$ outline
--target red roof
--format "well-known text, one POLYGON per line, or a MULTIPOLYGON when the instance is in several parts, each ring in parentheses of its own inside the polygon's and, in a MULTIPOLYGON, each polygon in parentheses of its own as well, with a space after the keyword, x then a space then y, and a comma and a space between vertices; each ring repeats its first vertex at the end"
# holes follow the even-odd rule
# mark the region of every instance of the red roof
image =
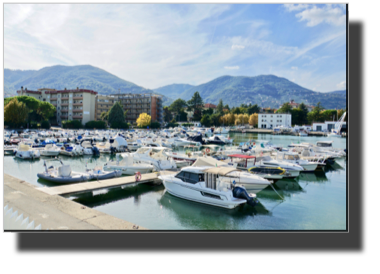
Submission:
POLYGON ((217 108, 217 106, 209 103, 207 103, 203 106, 206 108, 217 108))
POLYGON ((234 154, 232 155, 228 155, 228 157, 239 158, 249 159, 256 158, 255 156, 251 156, 239 154, 234 154))

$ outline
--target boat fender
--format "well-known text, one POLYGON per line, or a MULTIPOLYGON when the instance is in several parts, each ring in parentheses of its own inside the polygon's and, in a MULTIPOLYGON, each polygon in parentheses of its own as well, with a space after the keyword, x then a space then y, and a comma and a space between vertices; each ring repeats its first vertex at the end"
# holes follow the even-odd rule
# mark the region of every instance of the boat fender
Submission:
POLYGON ((209 150, 211 149, 207 148, 206 151, 208 153, 211 151, 209 150))
POLYGON ((136 172, 135 175, 135 179, 136 181, 140 181, 141 179, 141 173, 140 172, 136 172))
POLYGON ((241 199, 247 200, 247 204, 252 205, 250 206, 255 206, 257 204, 253 197, 249 196, 249 195, 245 188, 239 186, 235 186, 233 189, 232 194, 233 192, 233 197, 241 199))

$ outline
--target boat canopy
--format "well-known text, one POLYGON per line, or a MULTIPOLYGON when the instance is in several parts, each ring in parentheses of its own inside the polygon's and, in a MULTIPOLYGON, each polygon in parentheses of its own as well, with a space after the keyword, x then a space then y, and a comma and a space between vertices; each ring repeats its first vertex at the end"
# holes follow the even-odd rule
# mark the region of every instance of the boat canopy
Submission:
POLYGON ((204 172, 213 174, 225 176, 226 175, 229 173, 236 171, 241 171, 239 170, 234 168, 228 167, 215 167, 205 170, 204 171, 204 172))
POLYGON ((238 158, 249 159, 256 158, 256 156, 252 156, 240 154, 234 154, 232 155, 228 155, 228 157, 234 158, 238 158))
POLYGON ((219 166, 229 166, 225 162, 219 161, 211 157, 198 157, 198 159, 194 162, 192 166, 195 167, 199 167, 208 166, 212 167, 219 166))

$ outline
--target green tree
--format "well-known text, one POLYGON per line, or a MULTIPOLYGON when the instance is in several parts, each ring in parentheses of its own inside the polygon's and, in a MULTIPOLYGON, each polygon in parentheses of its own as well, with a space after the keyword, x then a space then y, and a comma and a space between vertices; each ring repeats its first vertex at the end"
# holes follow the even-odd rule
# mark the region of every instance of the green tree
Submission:
POLYGON ((230 108, 228 104, 223 107, 229 111, 230 111, 230 108))
POLYGON ((165 122, 169 122, 173 119, 171 111, 170 111, 168 106, 165 106, 163 109, 164 120, 165 122))
POLYGON ((195 121, 199 121, 202 117, 203 101, 198 91, 196 91, 191 99, 187 102, 190 110, 193 110, 194 113, 193 118, 195 121))
POLYGON ((255 113, 259 113, 260 112, 260 108, 256 103, 255 105, 251 105, 247 108, 247 112, 250 116, 251 115, 255 113))
POLYGON ((180 111, 176 117, 177 121, 181 121, 182 122, 187 121, 187 114, 183 109, 181 110, 180 111))
POLYGON ((307 116, 308 114, 308 109, 306 105, 302 102, 299 106, 298 108, 302 111, 302 114, 300 118, 300 125, 306 125, 308 122, 307 116))
POLYGON ((220 119, 222 116, 221 114, 215 113, 217 114, 212 114, 210 117, 210 121, 213 126, 220 126, 220 119))
POLYGON ((107 112, 103 111, 100 115, 100 119, 103 121, 107 121, 108 119, 109 111, 107 112))
POLYGON ((283 104, 282 107, 277 110, 277 113, 291 113, 292 109, 292 108, 288 102, 287 102, 283 104))
POLYGON ((234 114, 242 114, 242 112, 240 108, 241 107, 235 107, 237 108, 232 108, 231 113, 234 114))
POLYGON ((51 103, 47 102, 40 102, 38 107, 37 109, 37 113, 40 115, 43 120, 47 120, 52 117, 53 117, 56 112, 56 109, 51 103))
POLYGON ((182 99, 178 99, 176 100, 169 106, 169 110, 178 114, 178 113, 186 107, 188 106, 186 101, 182 99))
POLYGON ((120 102, 116 102, 109 111, 108 120, 108 121, 110 124, 115 123, 121 123, 125 122, 124 113, 122 106, 120 102))
POLYGON ((223 105, 223 101, 224 100, 220 99, 216 109, 216 113, 221 114, 223 114, 223 107, 224 109, 223 105))
POLYGON ((314 122, 323 122, 323 117, 322 113, 323 107, 322 107, 320 102, 319 101, 313 110, 314 111, 309 112, 307 116, 310 124, 314 122))
POLYGON ((30 111, 26 104, 22 102, 19 102, 17 98, 14 98, 5 106, 4 111, 4 121, 11 123, 16 126, 26 122, 28 115, 30 111))
POLYGON ((296 109, 292 109, 291 113, 292 115, 292 125, 302 125, 302 123, 303 111, 301 109, 297 108, 296 109))
POLYGON ((324 121, 337 121, 338 119, 337 120, 338 115, 337 110, 324 110, 322 113, 322 114, 324 121))
POLYGON ((127 120, 127 116, 128 110, 125 110, 124 113, 124 119, 127 120))
POLYGON ((202 125, 206 127, 210 127, 211 126, 211 122, 210 115, 206 114, 208 115, 204 115, 201 119, 201 121, 200 121, 202 125))
POLYGON ((211 108, 207 108, 209 109, 203 109, 202 112, 202 116, 207 115, 207 114, 211 116, 213 113, 213 109, 211 108))

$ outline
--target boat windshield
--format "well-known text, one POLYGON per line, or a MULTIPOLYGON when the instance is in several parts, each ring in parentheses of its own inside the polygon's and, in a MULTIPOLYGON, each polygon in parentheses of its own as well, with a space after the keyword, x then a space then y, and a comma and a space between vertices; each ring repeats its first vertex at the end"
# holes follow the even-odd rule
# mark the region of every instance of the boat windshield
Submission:
POLYGON ((284 158, 286 160, 295 160, 294 156, 292 155, 285 155, 284 158))

